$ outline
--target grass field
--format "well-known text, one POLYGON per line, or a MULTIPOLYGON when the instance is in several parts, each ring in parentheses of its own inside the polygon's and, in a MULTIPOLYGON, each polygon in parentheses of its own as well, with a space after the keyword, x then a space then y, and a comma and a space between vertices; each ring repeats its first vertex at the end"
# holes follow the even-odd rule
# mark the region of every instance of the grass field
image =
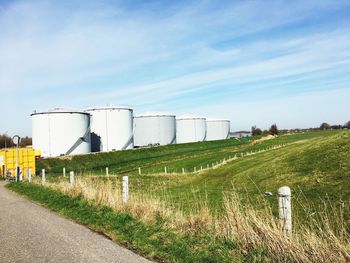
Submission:
MULTIPOLYGON (((262 194, 266 191, 275 193, 280 186, 287 185, 292 188, 295 207, 302 212, 307 207, 308 212, 313 213, 311 206, 327 199, 337 202, 349 201, 350 187, 350 132, 345 131, 317 131, 313 132, 287 135, 252 145, 251 139, 231 140, 167 146, 162 147, 78 156, 69 159, 46 159, 38 161, 38 170, 45 168, 49 176, 55 177, 62 174, 62 168, 66 167, 67 171, 73 170, 81 176, 98 175, 104 175, 105 167, 109 166, 109 173, 117 175, 109 180, 121 180, 121 175, 129 175, 131 192, 136 191, 161 196, 184 210, 193 209, 193 204, 200 205, 205 203, 214 211, 222 209, 224 193, 235 190, 241 197, 259 200, 258 204, 266 204, 262 194), (273 149, 235 159, 213 169, 205 168, 237 154, 254 152, 283 144, 283 148, 273 149), (138 167, 142 168, 142 176, 138 175, 138 167), (163 174, 166 165, 168 174, 163 174), (182 167, 187 172, 182 175, 182 167), (198 173, 193 173, 195 166, 198 173), (204 170, 199 172, 201 165, 204 170)), ((272 202, 267 199, 273 206, 276 202, 274 197, 272 202)))
MULTIPOLYGON (((55 158, 39 160, 37 169, 46 168, 49 188, 61 191, 71 196, 80 196, 92 201, 96 204, 110 207, 119 212, 128 212, 133 217, 153 226, 155 218, 161 218, 166 226, 180 234, 192 229, 201 229, 213 233, 212 236, 230 244, 239 244, 240 252, 224 245, 213 249, 223 249, 222 253, 240 261, 245 261, 249 258, 258 262, 262 261, 321 262, 330 257, 335 261, 350 260, 349 251, 350 213, 350 131, 315 131, 311 132, 283 135, 273 139, 254 143, 253 139, 231 140, 166 146, 162 147, 78 156, 67 158, 55 158), (293 222, 295 231, 294 244, 282 240, 280 230, 276 227, 277 213, 277 188, 287 184, 292 190, 293 222), (121 178, 124 174, 129 176, 131 204, 123 205, 120 192, 121 178), (62 167, 76 172, 78 183, 73 189, 61 175, 62 167), (266 191, 273 192, 273 196, 267 198, 262 194, 266 191), (110 176, 106 177, 104 173, 105 167, 109 167, 110 176), (143 174, 137 174, 140 166, 143 174), (270 236, 260 235, 267 231, 270 236), (163 170, 167 166, 167 175, 163 170)), ((218 258, 210 257, 206 261, 218 262, 218 258)))

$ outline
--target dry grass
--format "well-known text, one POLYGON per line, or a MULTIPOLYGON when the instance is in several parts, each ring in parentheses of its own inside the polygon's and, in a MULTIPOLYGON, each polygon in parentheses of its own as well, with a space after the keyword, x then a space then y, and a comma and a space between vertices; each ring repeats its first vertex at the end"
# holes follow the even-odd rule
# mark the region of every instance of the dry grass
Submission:
MULTIPOLYGON (((264 211, 257 211, 251 207, 243 206, 237 194, 231 193, 226 196, 224 203, 225 207, 224 212, 220 217, 215 217, 210 213, 208 205, 201 209, 194 208, 192 213, 184 215, 181 211, 177 210, 167 202, 163 202, 149 193, 131 195, 127 204, 123 203, 120 183, 111 180, 103 181, 96 178, 80 178, 72 187, 68 182, 52 183, 47 183, 46 186, 63 192, 72 196, 81 195, 97 205, 106 205, 117 211, 128 212, 137 218, 147 223, 152 223, 160 217, 164 219, 166 225, 179 232, 186 232, 209 231, 220 237, 237 242, 240 246, 242 253, 248 253, 257 248, 261 248, 268 253, 264 257, 264 261, 281 262, 350 262, 350 239, 346 229, 346 223, 342 215, 342 211, 332 212, 334 218, 330 218, 329 213, 319 213, 323 215, 309 221, 309 226, 299 226, 295 229, 291 239, 286 238, 280 228, 277 219, 273 217, 269 208, 264 211)), ((325 202, 325 210, 329 208, 325 202)))
POLYGON ((349 235, 345 232, 346 224, 344 220, 338 220, 337 231, 335 231, 332 222, 326 213, 316 222, 310 222, 310 227, 300 226, 295 230, 291 239, 286 238, 281 229, 277 220, 271 214, 269 209, 259 214, 251 207, 242 207, 239 198, 235 193, 225 200, 225 215, 222 222, 223 226, 220 230, 222 235, 237 240, 243 250, 249 251, 255 247, 264 247, 268 252, 269 257, 276 262, 350 262, 350 240, 349 235))

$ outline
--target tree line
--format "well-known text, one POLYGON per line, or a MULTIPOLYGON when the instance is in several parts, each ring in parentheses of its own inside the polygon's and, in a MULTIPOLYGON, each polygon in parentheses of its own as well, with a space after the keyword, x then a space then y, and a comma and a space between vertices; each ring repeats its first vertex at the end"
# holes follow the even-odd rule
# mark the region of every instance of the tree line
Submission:
POLYGON ((276 124, 272 124, 268 130, 263 130, 259 128, 255 127, 257 126, 252 126, 251 131, 251 132, 253 136, 262 135, 269 135, 267 134, 274 135, 278 135, 279 133, 279 131, 276 124))
MULTIPOLYGON (((10 148, 15 146, 12 140, 12 137, 11 137, 6 134, 0 134, 0 149, 5 148, 10 148)), ((32 145, 32 138, 27 136, 22 138, 21 137, 20 147, 24 147, 32 145)))
POLYGON ((296 131, 311 130, 321 130, 340 129, 350 129, 350 120, 343 125, 331 125, 325 122, 322 123, 319 127, 315 128, 302 129, 284 130, 280 130, 278 129, 276 124, 272 124, 270 128, 267 130, 263 130, 255 126, 252 126, 251 131, 251 132, 253 136, 262 135, 266 135, 270 134, 273 135, 277 135, 282 132, 296 131))

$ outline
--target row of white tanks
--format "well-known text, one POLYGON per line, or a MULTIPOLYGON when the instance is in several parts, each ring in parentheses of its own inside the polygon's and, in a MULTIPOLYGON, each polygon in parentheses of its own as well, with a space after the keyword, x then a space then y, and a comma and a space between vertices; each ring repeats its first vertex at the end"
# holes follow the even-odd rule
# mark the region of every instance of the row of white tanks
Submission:
POLYGON ((174 115, 166 115, 158 114, 134 116, 132 108, 128 107, 120 107, 108 106, 106 107, 98 107, 86 109, 85 111, 77 111, 62 109, 56 109, 44 112, 35 112, 31 114, 32 122, 33 148, 41 150, 42 157, 51 157, 74 154, 85 154, 91 152, 100 152, 130 149, 136 147, 142 147, 152 145, 163 145, 206 141, 228 139, 230 128, 230 120, 207 120, 204 118, 178 118, 174 115))

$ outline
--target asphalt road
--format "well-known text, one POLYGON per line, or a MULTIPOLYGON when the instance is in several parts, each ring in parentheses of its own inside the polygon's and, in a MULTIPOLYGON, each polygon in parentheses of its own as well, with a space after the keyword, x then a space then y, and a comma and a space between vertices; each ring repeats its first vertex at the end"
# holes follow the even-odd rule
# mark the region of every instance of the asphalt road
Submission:
POLYGON ((47 209, 33 203, 4 188, 4 182, 0 181, 0 263, 15 262, 33 262, 37 263, 42 262, 91 262, 95 263, 104 262, 121 262, 125 263, 130 262, 141 263, 149 261, 124 248, 119 246, 108 239, 92 231, 87 228, 62 217, 47 209))

